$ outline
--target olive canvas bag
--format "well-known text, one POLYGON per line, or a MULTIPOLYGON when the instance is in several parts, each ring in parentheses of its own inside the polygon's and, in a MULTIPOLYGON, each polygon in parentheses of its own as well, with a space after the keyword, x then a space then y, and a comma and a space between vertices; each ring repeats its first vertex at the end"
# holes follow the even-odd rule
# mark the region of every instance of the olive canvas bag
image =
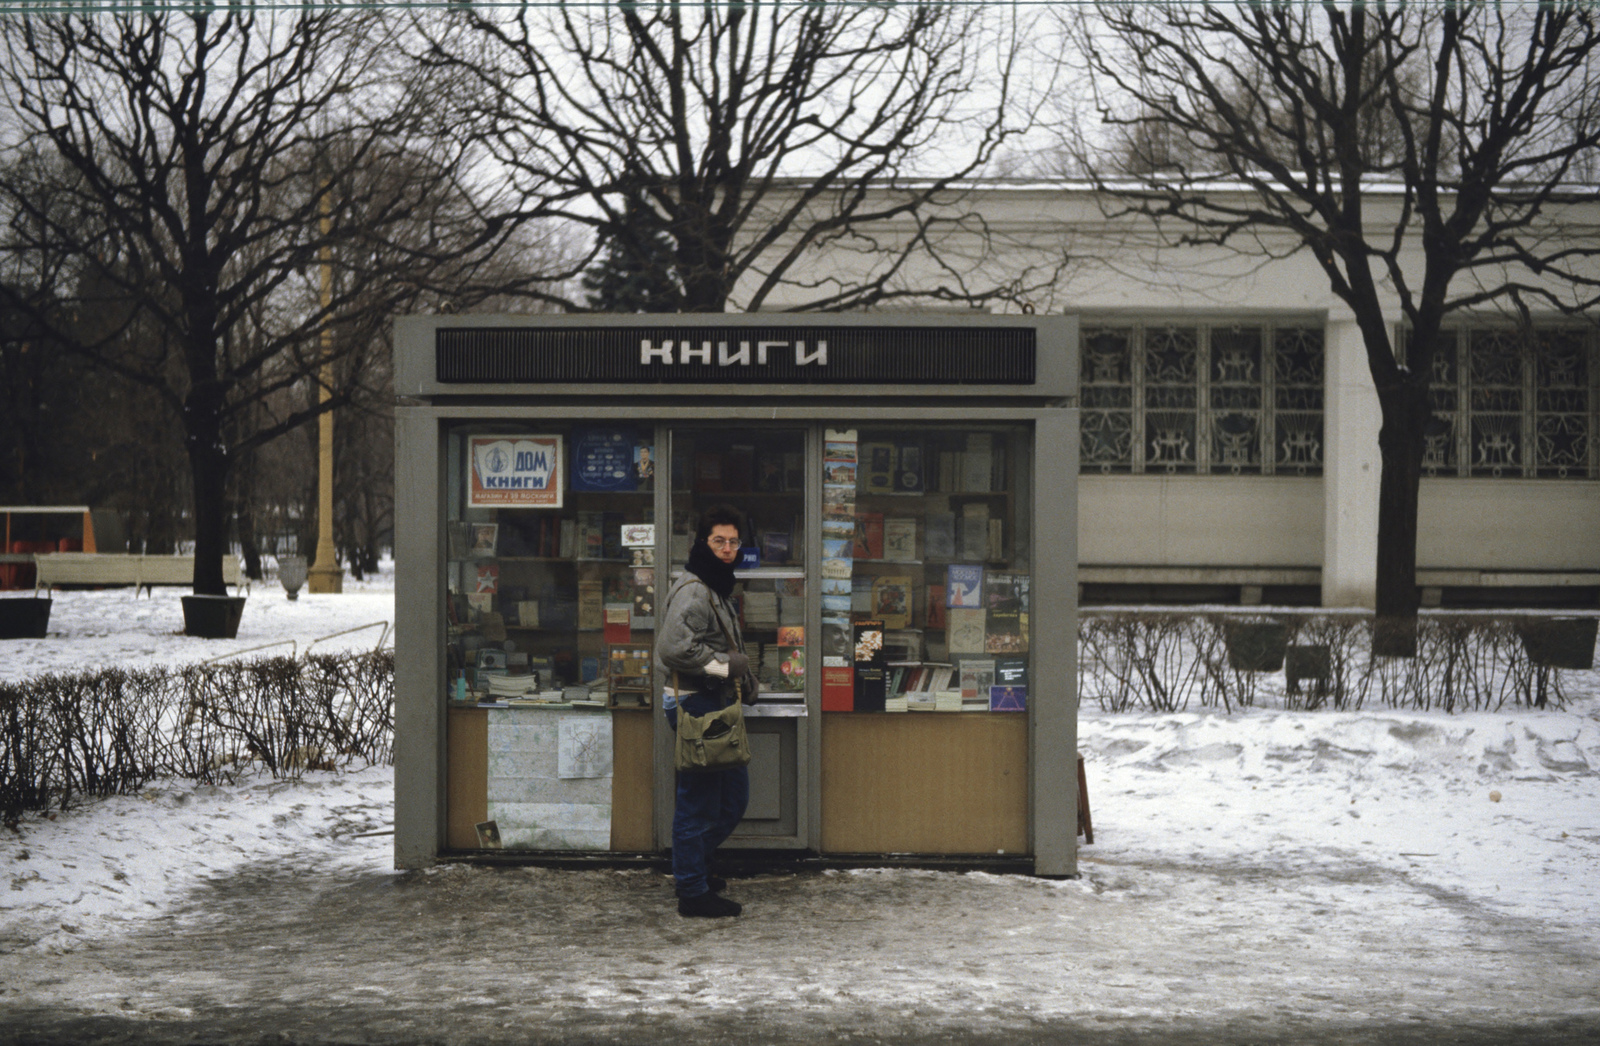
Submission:
MULTIPOLYGON (((678 702, 675 750, 675 769, 680 772, 705 772, 732 769, 749 765, 751 756, 743 710, 743 679, 735 680, 736 699, 724 708, 699 716, 688 715, 680 700, 678 673, 673 671, 674 700, 678 702)), ((713 612, 729 641, 730 649, 738 648, 714 607, 713 612)))

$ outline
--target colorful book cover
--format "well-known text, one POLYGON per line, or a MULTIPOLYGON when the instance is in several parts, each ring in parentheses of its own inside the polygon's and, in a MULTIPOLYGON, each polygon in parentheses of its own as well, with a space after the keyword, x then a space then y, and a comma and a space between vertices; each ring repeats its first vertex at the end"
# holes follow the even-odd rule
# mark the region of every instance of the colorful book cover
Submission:
POLYGON ((983 582, 984 605, 988 610, 1019 611, 1024 609, 1022 601, 1022 587, 1018 579, 1025 579, 1027 575, 1020 575, 999 571, 990 571, 985 574, 983 582))
POLYGON ((803 691, 805 686, 805 656, 803 647, 780 645, 778 649, 778 660, 777 685, 778 689, 789 692, 803 691))
POLYGON ((947 567, 946 586, 946 607, 953 609, 957 608, 978 609, 983 608, 983 566, 960 564, 952 564, 947 567))
POLYGON ((631 640, 632 620, 632 603, 606 603, 604 607, 604 641, 608 643, 627 643, 631 640))
POLYGON ((493 594, 498 591, 499 583, 499 565, 495 563, 476 563, 475 584, 474 592, 481 594, 493 594))
POLYGON ((994 681, 996 685, 1025 687, 1027 683, 1027 658, 998 658, 994 664, 994 681))
POLYGON ((1026 688, 1018 686, 997 686, 990 687, 989 692, 990 696, 989 705, 990 711, 998 712, 1003 711, 1019 712, 1026 711, 1026 688))
POLYGON ((777 631, 777 644, 781 647, 797 647, 804 645, 804 626, 782 626, 777 631))
POLYGON ((947 628, 947 618, 946 585, 930 585, 927 590, 927 607, 925 627, 929 629, 940 630, 947 628))
POLYGON ((959 686, 963 701, 971 701, 988 697, 990 690, 996 683, 996 664, 994 660, 980 659, 967 659, 962 661, 960 667, 959 686))
POLYGON ((822 708, 824 712, 849 712, 854 710, 854 673, 852 667, 823 666, 822 671, 822 708))
POLYGON ((882 560, 884 553, 884 519, 881 513, 857 513, 856 518, 856 527, 853 546, 853 558, 867 560, 882 560))
POLYGON ((1027 645, 1023 635, 1020 611, 1012 609, 987 610, 985 645, 984 652, 994 654, 1014 654, 1027 652, 1027 645))
POLYGON ((884 711, 886 698, 887 667, 884 649, 884 629, 881 621, 869 620, 856 623, 853 628, 854 710, 860 712, 884 711))
POLYGON ((913 579, 908 576, 881 576, 871 582, 871 615, 881 621, 885 629, 904 629, 910 624, 913 592, 913 579))
POLYGON ((917 557, 917 521, 913 518, 890 517, 884 519, 883 557, 885 561, 900 562, 914 562, 917 557))

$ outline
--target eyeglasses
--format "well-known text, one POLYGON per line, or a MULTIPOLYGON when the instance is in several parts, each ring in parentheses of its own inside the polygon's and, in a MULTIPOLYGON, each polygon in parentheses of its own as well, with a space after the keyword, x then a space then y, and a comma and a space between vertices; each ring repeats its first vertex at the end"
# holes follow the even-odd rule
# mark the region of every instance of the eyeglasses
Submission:
POLYGON ((740 538, 730 538, 719 536, 712 536, 707 539, 708 545, 713 548, 736 548, 740 547, 740 538))

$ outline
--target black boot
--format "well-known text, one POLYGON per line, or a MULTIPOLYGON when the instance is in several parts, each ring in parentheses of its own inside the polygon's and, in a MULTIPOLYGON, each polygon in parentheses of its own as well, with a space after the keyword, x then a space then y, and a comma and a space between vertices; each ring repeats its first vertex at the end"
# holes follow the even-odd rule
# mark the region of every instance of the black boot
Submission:
POLYGON ((742 912, 742 906, 736 902, 719 896, 714 893, 709 892, 691 897, 679 897, 678 902, 678 913, 682 916, 715 918, 737 916, 742 912))
POLYGON ((710 892, 719 894, 726 890, 727 882, 724 878, 717 876, 708 874, 706 877, 706 882, 710 892))

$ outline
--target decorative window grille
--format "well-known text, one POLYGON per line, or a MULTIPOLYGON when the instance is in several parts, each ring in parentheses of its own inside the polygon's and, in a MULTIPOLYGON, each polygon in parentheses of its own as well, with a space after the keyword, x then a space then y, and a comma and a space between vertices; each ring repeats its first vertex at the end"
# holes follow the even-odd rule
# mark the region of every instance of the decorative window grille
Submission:
POLYGON ((1600 478, 1600 368, 1596 364, 1596 335, 1588 328, 1558 326, 1528 330, 1500 327, 1463 328, 1436 353, 1430 391, 1434 416, 1428 430, 1423 466, 1425 476, 1600 478))
POLYGON ((1321 473, 1323 458, 1324 339, 1321 328, 1260 325, 1127 324, 1086 327, 1083 333, 1081 399, 1081 467, 1084 472, 1129 473, 1272 475, 1312 475, 1321 473))

